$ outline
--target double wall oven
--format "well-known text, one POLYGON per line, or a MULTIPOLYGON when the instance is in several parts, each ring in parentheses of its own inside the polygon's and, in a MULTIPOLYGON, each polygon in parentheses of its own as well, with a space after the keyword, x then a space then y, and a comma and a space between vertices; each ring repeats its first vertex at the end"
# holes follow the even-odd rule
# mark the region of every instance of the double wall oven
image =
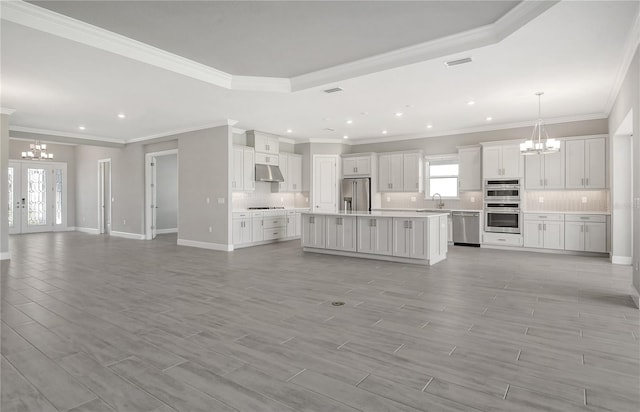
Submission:
POLYGON ((486 179, 484 186, 485 226, 485 232, 522 234, 522 216, 520 206, 520 181, 517 179, 486 179))

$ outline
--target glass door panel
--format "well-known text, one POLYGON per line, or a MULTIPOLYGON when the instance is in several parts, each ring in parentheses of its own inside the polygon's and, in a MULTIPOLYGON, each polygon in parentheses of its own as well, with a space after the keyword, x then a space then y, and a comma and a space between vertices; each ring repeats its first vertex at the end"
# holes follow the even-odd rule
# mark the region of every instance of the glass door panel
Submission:
POLYGON ((24 202, 22 202, 21 191, 21 164, 10 162, 8 170, 8 202, 9 232, 10 234, 21 233, 22 227, 22 211, 24 206, 24 202))

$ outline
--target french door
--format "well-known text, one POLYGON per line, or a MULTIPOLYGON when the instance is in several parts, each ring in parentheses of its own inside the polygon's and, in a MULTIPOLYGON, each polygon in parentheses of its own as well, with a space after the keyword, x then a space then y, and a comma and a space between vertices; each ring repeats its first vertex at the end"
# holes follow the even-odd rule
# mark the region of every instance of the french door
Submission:
POLYGON ((59 163, 35 161, 9 161, 8 185, 9 193, 8 200, 9 234, 40 232, 66 230, 66 163, 59 163))

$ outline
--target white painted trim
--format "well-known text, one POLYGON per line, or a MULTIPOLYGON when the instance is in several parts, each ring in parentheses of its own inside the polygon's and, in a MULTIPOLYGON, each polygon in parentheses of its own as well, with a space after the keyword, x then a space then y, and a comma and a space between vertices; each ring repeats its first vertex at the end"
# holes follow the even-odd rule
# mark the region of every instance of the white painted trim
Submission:
POLYGON ((618 69, 615 80, 606 103, 605 109, 608 118, 610 114, 616 99, 619 93, 637 48, 640 43, 640 8, 639 6, 635 22, 629 34, 624 46, 625 53, 621 64, 618 69))
POLYGON ((101 218, 109 219, 108 220, 111 224, 111 229, 113 224, 112 215, 112 200, 113 196, 112 189, 112 163, 111 158, 106 158, 104 159, 100 159, 97 161, 98 171, 98 180, 97 185, 99 192, 102 188, 103 193, 98 193, 97 203, 98 203, 97 209, 98 223, 99 228, 98 230, 99 234, 105 233, 109 234, 111 233, 104 232, 104 223, 101 218), (109 184, 109 194, 110 198, 105 200, 105 202, 109 202, 109 216, 103 216, 102 212, 101 197, 104 192, 102 177, 106 181, 106 175, 103 176, 101 167, 103 163, 109 163, 109 174, 108 178, 109 184))
POLYGON ((178 228, 171 228, 167 229, 156 229, 156 233, 159 234, 163 234, 176 233, 178 232, 178 228))
MULTIPOLYGON (((175 154, 177 157, 177 166, 178 170, 177 173, 179 173, 179 153, 178 149, 170 149, 161 151, 146 153, 145 156, 145 184, 144 188, 145 202, 144 210, 145 230, 145 240, 152 240, 152 229, 151 227, 153 223, 152 216, 149 212, 151 205, 153 196, 153 192, 151 189, 151 178, 153 172, 151 168, 151 161, 156 157, 171 155, 175 154)), ((156 229, 156 233, 163 233, 156 229)), ((179 176, 177 185, 179 185, 179 176)), ((178 189, 176 193, 180 193, 178 189)), ((178 210, 179 208, 179 200, 178 202, 178 210)), ((177 227, 175 231, 177 232, 177 227)))
POLYGON ((0 260, 10 260, 11 258, 11 252, 0 252, 0 260))
POLYGON ((92 234, 96 235, 99 234, 99 230, 97 228, 79 227, 75 226, 75 231, 81 232, 83 233, 92 234))
POLYGON ((1 107, 0 108, 0 114, 13 115, 11 114, 15 113, 16 109, 1 107))
POLYGON ((235 125, 239 121, 230 119, 225 119, 202 125, 169 131, 146 136, 128 139, 127 138, 126 143, 135 143, 158 138, 176 135, 195 131, 208 129, 216 127, 227 126, 231 126, 235 125))
POLYGON ((63 230, 62 231, 72 232, 70 231, 77 231, 77 228, 74 226, 68 226, 63 230))
POLYGON ((137 240, 145 240, 145 235, 141 234, 117 231, 111 231, 110 234, 111 236, 137 240))
POLYGON ((615 255, 611 257, 611 262, 612 264, 623 265, 632 265, 633 261, 633 257, 631 256, 615 256, 615 255))
POLYGON ((57 131, 44 129, 33 128, 18 126, 10 126, 10 131, 47 135, 65 137, 81 139, 93 141, 97 141, 120 144, 124 145, 127 142, 123 139, 112 138, 108 137, 91 135, 57 131))
POLYGON ((469 51, 499 42, 553 6, 556 2, 523 1, 494 23, 463 32, 415 45, 325 69, 305 74, 291 78, 291 91, 298 91, 368 74, 446 56, 469 51))
MULTIPOLYGON (((51 144, 65 146, 78 146, 78 144, 76 143, 72 143, 53 141, 48 140, 38 139, 41 143, 51 144)), ((9 136, 9 140, 20 141, 33 142, 35 138, 29 138, 17 137, 9 136)))
POLYGON ((231 127, 231 129, 232 133, 237 134, 244 134, 246 133, 246 129, 242 129, 234 127, 231 127))
POLYGON ((229 244, 230 245, 216 243, 197 241, 190 240, 184 239, 178 239, 177 242, 178 245, 183 246, 193 247, 211 250, 224 251, 233 251, 234 249, 233 245, 229 244))
POLYGON ((283 137, 278 137, 279 142, 284 143, 292 144, 296 144, 297 143, 295 139, 283 137))
POLYGON ((271 92, 290 93, 291 91, 291 80, 288 78, 264 77, 250 76, 243 76, 233 75, 230 88, 234 90, 255 91, 271 92))

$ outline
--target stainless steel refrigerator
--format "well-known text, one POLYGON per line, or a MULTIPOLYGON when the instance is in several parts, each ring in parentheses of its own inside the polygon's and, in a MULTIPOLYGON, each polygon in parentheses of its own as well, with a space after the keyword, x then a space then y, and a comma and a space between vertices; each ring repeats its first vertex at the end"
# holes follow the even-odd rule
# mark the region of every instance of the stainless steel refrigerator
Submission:
POLYGON ((371 183, 370 178, 349 178, 342 180, 341 203, 340 209, 344 211, 371 211, 371 183))

